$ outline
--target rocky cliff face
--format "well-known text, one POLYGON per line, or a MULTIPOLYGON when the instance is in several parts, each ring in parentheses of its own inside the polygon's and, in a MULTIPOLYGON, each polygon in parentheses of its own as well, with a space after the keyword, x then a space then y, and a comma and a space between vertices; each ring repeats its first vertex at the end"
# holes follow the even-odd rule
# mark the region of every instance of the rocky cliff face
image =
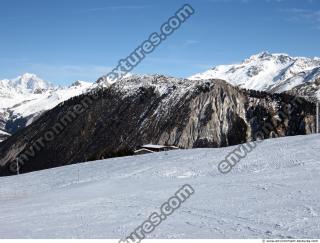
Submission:
POLYGON ((263 92, 240 90, 221 80, 195 80, 177 79, 156 75, 139 77, 134 76, 121 80, 105 89, 73 98, 67 101, 42 115, 38 120, 0 144, 0 175, 10 175, 17 157, 23 162, 19 172, 26 172, 74 163, 122 155, 127 155, 140 146, 148 143, 174 145, 183 148, 208 147, 218 147, 239 144, 251 139, 257 131, 263 130, 264 137, 304 134, 314 132, 314 105, 304 100, 293 102, 295 97, 284 94, 277 94, 271 95, 263 92))

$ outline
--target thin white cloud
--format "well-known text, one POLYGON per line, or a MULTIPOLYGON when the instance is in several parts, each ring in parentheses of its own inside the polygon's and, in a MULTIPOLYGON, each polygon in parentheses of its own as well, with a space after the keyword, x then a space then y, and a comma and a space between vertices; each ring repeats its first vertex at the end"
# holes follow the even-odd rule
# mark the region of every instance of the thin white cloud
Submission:
POLYGON ((18 63, 30 61, 28 60, 30 59, 23 57, 16 58, 12 57, 0 57, 0 62, 9 63, 18 63))
POLYGON ((148 63, 149 64, 153 64, 158 65, 159 63, 162 64, 167 64, 169 63, 175 65, 180 65, 182 64, 188 66, 196 67, 202 69, 208 69, 212 67, 212 65, 200 60, 195 60, 188 58, 177 58, 159 57, 150 57, 147 59, 148 63))
POLYGON ((149 8, 152 6, 148 5, 118 5, 116 6, 107 6, 103 7, 91 8, 80 11, 81 12, 93 12, 110 11, 127 10, 139 10, 149 8))
POLYGON ((183 44, 181 45, 184 47, 186 47, 200 43, 199 41, 190 39, 189 40, 185 40, 183 44))
POLYGON ((281 12, 284 12, 288 14, 289 15, 286 19, 287 21, 296 22, 303 22, 311 24, 314 28, 319 29, 320 29, 320 10, 315 10, 296 8, 291 8, 289 9, 282 9, 281 12))
POLYGON ((96 81, 100 77, 108 73, 113 68, 104 66, 96 65, 63 65, 41 64, 30 64, 27 68, 29 72, 31 72, 51 79, 55 79, 58 81, 62 81, 71 82, 75 80, 96 81))

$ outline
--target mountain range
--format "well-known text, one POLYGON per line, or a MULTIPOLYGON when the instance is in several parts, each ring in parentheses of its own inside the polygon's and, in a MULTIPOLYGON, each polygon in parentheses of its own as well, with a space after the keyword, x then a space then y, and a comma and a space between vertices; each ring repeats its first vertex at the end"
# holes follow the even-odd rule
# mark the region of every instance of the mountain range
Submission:
POLYGON ((87 91, 92 85, 92 83, 81 81, 76 81, 68 87, 54 86, 49 82, 43 80, 34 74, 27 73, 11 80, 8 79, 0 80, 0 131, 12 134, 18 130, 30 124, 45 111, 49 110, 62 102, 87 91))
POLYGON ((30 125, 16 133, 0 144, 0 175, 9 175, 16 172, 13 168, 16 163, 16 158, 23 160, 20 172, 28 172, 76 163, 126 155, 130 155, 144 144, 163 144, 182 148, 221 147, 239 144, 255 139, 255 134, 260 131, 264 131, 263 138, 314 133, 314 104, 302 99, 297 103, 294 96, 241 89, 219 79, 203 80, 180 79, 161 75, 152 75, 134 76, 122 79, 103 89, 98 89, 70 99, 48 111, 30 125), (289 104, 293 106, 288 109, 289 104))
MULTIPOLYGON (((216 66, 203 73, 196 74, 188 78, 191 82, 203 80, 209 81, 219 79, 224 80, 234 87, 247 90, 265 91, 272 94, 277 93, 286 93, 296 96, 301 96, 310 101, 320 98, 320 58, 298 57, 293 57, 286 54, 271 54, 267 52, 263 52, 252 56, 245 60, 237 64, 216 66)), ((0 80, 0 142, 20 130, 37 120, 43 113, 52 109, 58 105, 63 103, 73 97, 78 96, 96 88, 105 82, 104 88, 110 86, 104 76, 98 79, 97 83, 92 83, 84 81, 76 81, 68 87, 55 86, 34 74, 26 73, 14 79, 0 80)), ((171 82, 172 78, 159 75, 134 75, 130 74, 123 78, 125 85, 122 81, 122 88, 130 93, 130 89, 137 89, 136 81, 148 84, 152 80, 164 80, 160 82, 170 82, 166 85, 161 84, 157 89, 161 92, 165 92, 168 88, 172 87, 171 82)), ((179 79, 178 83, 185 82, 189 82, 185 79, 179 79)), ((185 86, 174 85, 184 90, 185 86)))
POLYGON ((320 76, 320 58, 318 57, 311 58, 305 57, 293 57, 286 54, 271 54, 267 52, 262 52, 247 59, 237 64, 216 66, 207 71, 193 75, 188 78, 193 80, 204 79, 213 79, 218 78, 226 81, 235 86, 247 89, 265 91, 273 93, 279 93, 289 91, 295 89, 295 93, 308 97, 312 97, 320 99, 320 88, 315 82, 320 76), (306 91, 307 87, 315 87, 309 92, 300 92, 300 88, 306 91))

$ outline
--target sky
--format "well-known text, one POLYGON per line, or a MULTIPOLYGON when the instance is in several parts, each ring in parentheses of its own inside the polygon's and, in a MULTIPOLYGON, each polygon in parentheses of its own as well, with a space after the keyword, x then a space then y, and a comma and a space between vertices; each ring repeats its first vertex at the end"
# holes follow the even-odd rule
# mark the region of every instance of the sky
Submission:
POLYGON ((187 1, 173 0, 152 1, 146 0, 58 0, 51 1, 34 0, 0 0, 0 79, 16 77, 26 72, 33 73, 44 79, 56 84, 67 85, 76 80, 94 81, 117 66, 119 60, 126 57, 154 32, 159 31, 161 25, 177 11, 183 4, 188 3, 194 8, 195 12, 186 22, 141 62, 132 72, 141 74, 161 74, 179 77, 187 77, 193 74, 204 71, 216 65, 237 63, 254 54, 264 51, 275 53, 287 53, 293 56, 320 56, 320 0, 191 0, 187 1))

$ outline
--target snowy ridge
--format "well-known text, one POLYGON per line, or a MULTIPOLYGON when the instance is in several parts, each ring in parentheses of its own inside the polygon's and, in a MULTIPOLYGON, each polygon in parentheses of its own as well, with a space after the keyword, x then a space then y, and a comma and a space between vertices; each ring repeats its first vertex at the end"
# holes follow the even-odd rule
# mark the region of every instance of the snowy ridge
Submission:
POLYGON ((53 85, 41 79, 34 74, 28 73, 23 74, 23 75, 16 78, 12 80, 12 83, 14 87, 18 92, 23 93, 29 92, 33 93, 37 91, 46 90, 53 88, 53 85))
POLYGON ((53 89, 47 90, 41 94, 36 94, 30 95, 28 100, 9 108, 8 110, 13 111, 14 116, 15 115, 28 116, 33 114, 51 109, 60 103, 73 97, 82 94, 90 88, 92 84, 82 81, 77 81, 76 83, 68 87, 61 87, 53 89))
POLYGON ((115 83, 114 85, 119 91, 124 93, 124 95, 131 95, 137 92, 137 90, 143 87, 148 87, 153 86, 160 95, 164 95, 169 92, 169 90, 174 88, 175 85, 180 85, 178 94, 183 95, 187 89, 194 88, 194 84, 182 79, 163 75, 159 74, 144 74, 142 75, 131 75, 128 77, 123 78, 115 83))
POLYGON ((101 86, 106 87, 112 84, 121 80, 121 79, 125 79, 130 77, 135 75, 131 73, 125 73, 123 77, 115 79, 116 80, 111 79, 106 75, 105 75, 101 77, 97 80, 97 85, 101 86))
POLYGON ((8 79, 0 80, 0 88, 3 93, 2 94, 8 93, 13 90, 18 93, 32 93, 36 91, 36 90, 47 89, 53 88, 52 84, 49 83, 41 79, 34 74, 28 73, 26 73, 22 75, 15 78, 11 80, 8 79))
POLYGON ((320 101, 320 78, 319 78, 314 81, 304 83, 295 87, 289 91, 289 93, 294 95, 303 97, 312 101, 313 102, 320 101))
POLYGON ((33 120, 36 117, 45 111, 51 109, 60 103, 73 97, 81 94, 89 90, 93 83, 82 81, 77 81, 68 87, 55 87, 48 82, 41 79, 34 74, 27 73, 11 80, 6 79, 4 80, 0 80, 0 119, 6 121, 10 120, 13 121, 22 118, 28 119, 26 125, 30 124, 33 120))
POLYGON ((312 58, 302 57, 292 57, 286 54, 271 54, 267 52, 262 52, 249 58, 238 64, 228 65, 219 65, 203 73, 196 74, 188 78, 193 80, 200 79, 208 79, 219 78, 239 87, 248 89, 268 91, 281 92, 289 90, 296 86, 306 82, 314 81, 318 77, 320 76, 320 58, 316 57, 312 58))
MULTIPOLYGON (((20 103, 29 101, 34 100, 42 99, 45 97, 51 97, 52 95, 56 95, 58 101, 65 99, 63 93, 66 93, 66 99, 73 95, 79 95, 83 91, 89 88, 92 84, 87 82, 81 81, 77 81, 68 87, 55 87, 48 82, 41 79, 34 74, 27 73, 23 75, 11 80, 6 79, 4 80, 0 80, 0 108, 10 108, 20 103)), ((39 108, 41 111, 41 102, 39 102, 40 107, 39 108)))
POLYGON ((273 239, 292 238, 299 239, 310 238, 315 239, 320 238, 319 224, 320 208, 319 203, 320 197, 319 193, 320 173, 318 154, 320 147, 320 135, 309 135, 266 140, 261 143, 228 174, 221 174, 217 169, 217 164, 234 148, 178 150, 138 156, 118 158, 73 165, 16 176, 0 178, 0 224, 0 235, 4 238, 114 238, 119 239, 129 234, 155 211, 184 184, 190 184, 196 191, 180 208, 150 234, 147 238, 240 238, 273 239))

